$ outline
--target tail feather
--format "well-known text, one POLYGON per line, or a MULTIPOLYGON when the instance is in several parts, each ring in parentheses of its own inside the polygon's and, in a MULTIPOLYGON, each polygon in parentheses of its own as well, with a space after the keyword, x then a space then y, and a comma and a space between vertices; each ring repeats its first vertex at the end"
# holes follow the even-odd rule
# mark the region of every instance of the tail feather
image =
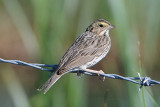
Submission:
POLYGON ((47 80, 45 84, 44 84, 39 88, 36 90, 40 91, 45 88, 46 88, 44 91, 44 95, 51 87, 62 75, 60 75, 54 74, 52 77, 47 80))

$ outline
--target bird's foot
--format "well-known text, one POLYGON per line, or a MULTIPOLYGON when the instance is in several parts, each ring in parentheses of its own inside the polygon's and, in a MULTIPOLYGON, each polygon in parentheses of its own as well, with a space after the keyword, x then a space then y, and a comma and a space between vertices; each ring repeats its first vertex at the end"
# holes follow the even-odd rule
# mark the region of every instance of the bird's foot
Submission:
POLYGON ((98 76, 100 80, 104 81, 105 80, 105 76, 99 75, 102 74, 106 74, 101 70, 98 71, 98 76))

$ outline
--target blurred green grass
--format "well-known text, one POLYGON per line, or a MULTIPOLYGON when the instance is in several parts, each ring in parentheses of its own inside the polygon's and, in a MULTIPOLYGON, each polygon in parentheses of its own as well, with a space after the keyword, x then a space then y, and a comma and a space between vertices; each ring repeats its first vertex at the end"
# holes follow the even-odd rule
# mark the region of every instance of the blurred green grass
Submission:
MULTIPOLYGON (((57 64, 65 52, 78 36, 85 31, 86 27, 96 19, 103 18, 109 21, 117 27, 110 32, 112 42, 112 46, 108 56, 93 68, 98 70, 102 69, 107 73, 114 73, 126 76, 137 76, 137 72, 140 72, 138 53, 138 41, 140 41, 141 54, 142 58, 142 76, 149 76, 155 80, 159 80, 160 62, 160 52, 159 48, 160 44, 159 42, 160 38, 160 16, 159 12, 160 8, 160 1, 158 0, 100 0, 56 0, 0 0, 0 57, 8 59, 18 59, 24 61, 51 64, 57 64)), ((107 106, 130 107, 154 107, 160 105, 159 100, 159 91, 160 87, 156 86, 155 87, 147 88, 150 94, 144 89, 142 92, 138 92, 138 86, 134 84, 123 81, 120 81, 107 78, 105 82, 101 82, 98 78, 94 77, 84 76, 79 80, 75 74, 69 74, 65 76, 56 83, 46 95, 41 92, 37 92, 36 89, 46 81, 49 73, 43 71, 39 71, 26 67, 22 67, 5 64, 0 64, 0 87, 0 106, 5 107, 17 107, 24 103, 26 107, 44 107, 48 106, 59 107, 97 107, 107 105, 107 106), (20 101, 16 99, 22 99, 20 101)))

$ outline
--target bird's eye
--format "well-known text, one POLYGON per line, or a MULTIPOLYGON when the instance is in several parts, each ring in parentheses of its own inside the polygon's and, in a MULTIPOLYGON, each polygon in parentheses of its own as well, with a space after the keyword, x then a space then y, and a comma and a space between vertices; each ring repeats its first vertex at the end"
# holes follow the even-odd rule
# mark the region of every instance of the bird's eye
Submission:
POLYGON ((103 27, 103 24, 99 24, 100 27, 103 27))

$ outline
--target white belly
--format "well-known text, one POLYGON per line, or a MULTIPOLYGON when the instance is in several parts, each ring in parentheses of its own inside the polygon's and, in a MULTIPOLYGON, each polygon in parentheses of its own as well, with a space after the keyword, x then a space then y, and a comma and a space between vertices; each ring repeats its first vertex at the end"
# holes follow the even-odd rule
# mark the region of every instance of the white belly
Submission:
POLYGON ((110 49, 110 48, 109 46, 107 50, 106 48, 106 51, 99 57, 95 57, 90 63, 89 61, 86 65, 86 68, 93 66, 103 59, 108 53, 110 49))

